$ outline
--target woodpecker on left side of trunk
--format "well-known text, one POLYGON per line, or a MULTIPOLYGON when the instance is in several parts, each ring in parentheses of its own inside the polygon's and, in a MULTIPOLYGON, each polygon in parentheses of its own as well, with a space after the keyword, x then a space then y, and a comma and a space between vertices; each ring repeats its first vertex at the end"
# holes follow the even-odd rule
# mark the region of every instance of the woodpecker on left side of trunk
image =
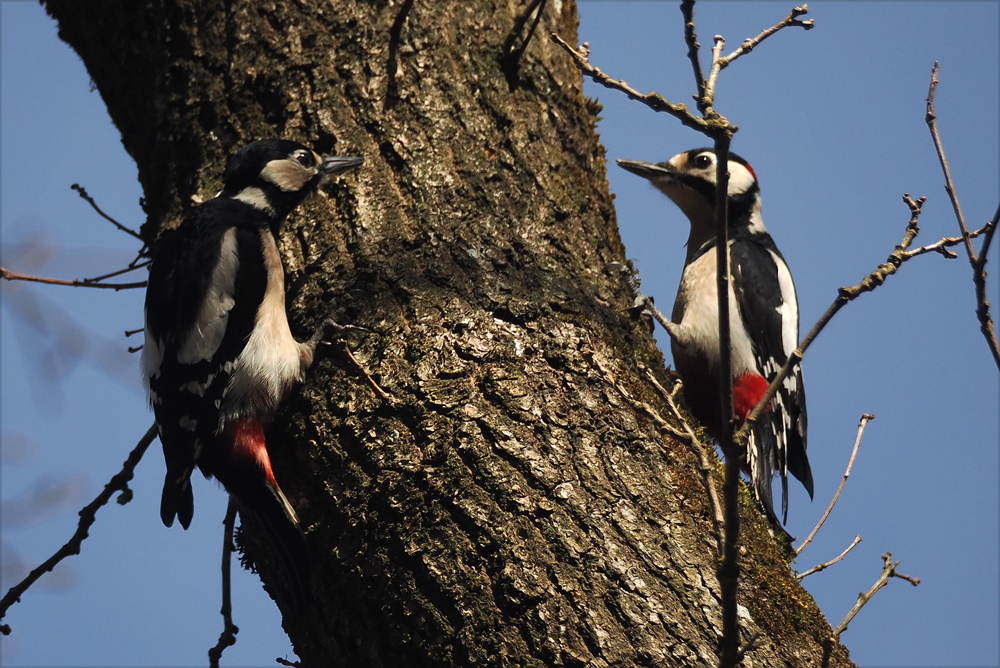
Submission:
MULTIPOLYGON (((747 161, 729 152, 728 217, 729 249, 731 270, 730 295, 731 364, 736 418, 744 421, 798 344, 799 317, 797 299, 791 273, 761 219, 761 198, 757 177, 747 161)), ((690 222, 687 255, 672 315, 671 349, 690 412, 718 439, 722 424, 719 394, 719 318, 717 280, 715 209, 716 156, 713 148, 699 148, 679 154, 659 164, 619 159, 618 165, 648 180, 679 207, 690 222)), ((807 417, 801 367, 797 366, 780 386, 768 409, 751 429, 745 471, 750 475, 758 500, 770 518, 775 521, 770 483, 775 472, 782 478, 782 521, 787 521, 787 473, 798 478, 812 498, 814 485, 806 453, 807 417)))
POLYGON ((167 469, 161 501, 161 519, 168 528, 176 517, 186 530, 193 517, 193 496, 190 477, 196 465, 206 477, 215 477, 260 521, 290 577, 297 607, 309 597, 309 569, 305 543, 296 513, 275 479, 263 433, 291 388, 303 379, 326 326, 334 323, 328 317, 305 343, 293 339, 285 311, 284 271, 276 239, 286 216, 323 182, 362 163, 359 157, 323 157, 298 142, 267 140, 250 143, 232 157, 223 176, 224 189, 216 196, 193 209, 177 228, 165 231, 158 241, 150 270, 145 302, 145 342, 142 355, 143 370, 164 453, 167 469))

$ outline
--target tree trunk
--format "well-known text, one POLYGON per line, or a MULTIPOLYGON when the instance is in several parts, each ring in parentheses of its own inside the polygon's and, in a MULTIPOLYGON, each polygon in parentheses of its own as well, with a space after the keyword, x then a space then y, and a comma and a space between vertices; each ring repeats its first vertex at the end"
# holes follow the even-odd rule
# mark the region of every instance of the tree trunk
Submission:
MULTIPOLYGON (((146 239, 218 190, 226 157, 246 141, 269 137, 293 138, 326 153, 365 156, 362 170, 333 184, 291 216, 282 238, 292 329, 307 333, 331 298, 344 307, 343 321, 372 330, 351 340, 354 355, 392 399, 384 401, 336 344, 289 401, 268 435, 277 476, 307 529, 316 604, 300 616, 292 611, 285 576, 256 526, 248 525, 241 540, 284 614, 284 626, 305 666, 689 666, 714 664, 721 626, 712 517, 692 447, 669 433, 675 419, 650 377, 650 370, 665 388, 675 383, 645 326, 629 319, 627 289, 601 269, 625 257, 605 176, 605 158, 577 70, 547 35, 576 39, 577 13, 573 0, 367 1, 47 0, 62 36, 81 56, 138 166, 146 198, 146 239)), ((745 636, 762 633, 747 665, 818 666, 829 627, 811 598, 795 581, 765 523, 744 493, 741 598, 745 636)), ((833 665, 851 665, 838 645, 833 665)))

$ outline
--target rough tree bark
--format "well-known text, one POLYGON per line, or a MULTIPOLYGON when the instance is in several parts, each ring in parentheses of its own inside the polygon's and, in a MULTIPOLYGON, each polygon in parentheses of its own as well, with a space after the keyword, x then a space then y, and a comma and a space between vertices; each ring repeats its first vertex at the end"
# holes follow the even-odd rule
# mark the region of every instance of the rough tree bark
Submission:
MULTIPOLYGON (((80 54, 139 168, 148 220, 142 231, 149 241, 195 202, 214 196, 227 155, 245 141, 274 136, 296 139, 323 152, 365 156, 366 164, 293 214, 282 240, 293 326, 305 333, 331 297, 345 306, 344 320, 372 330, 353 344, 358 359, 394 400, 383 402, 344 356, 333 353, 316 366, 269 433, 278 477, 307 528, 317 604, 301 617, 290 610, 285 578, 255 526, 248 526, 242 541, 284 614, 284 626, 305 666, 665 666, 713 665, 721 629, 711 515, 690 446, 671 437, 641 404, 674 422, 645 370, 652 370, 666 388, 674 382, 645 327, 629 319, 627 290, 601 271, 606 262, 624 259, 593 116, 574 65, 546 36, 553 31, 575 40, 577 16, 573 0, 511 0, 323 2, 312 0, 46 0, 63 38, 80 54)), ((742 602, 746 635, 762 633, 747 665, 818 666, 829 627, 809 595, 793 579, 767 526, 744 497, 742 602)), ((838 646, 833 665, 852 665, 838 646)))

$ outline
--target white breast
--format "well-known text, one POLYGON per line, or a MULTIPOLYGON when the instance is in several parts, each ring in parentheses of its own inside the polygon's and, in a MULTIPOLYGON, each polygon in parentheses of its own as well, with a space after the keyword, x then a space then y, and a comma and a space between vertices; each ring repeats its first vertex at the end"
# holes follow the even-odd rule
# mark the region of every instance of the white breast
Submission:
POLYGON ((223 419, 220 424, 244 415, 257 415, 269 419, 277 409, 279 403, 292 386, 303 378, 305 370, 301 346, 291 335, 286 314, 283 269, 277 247, 270 230, 261 230, 262 247, 268 278, 264 298, 258 310, 255 327, 244 349, 237 358, 222 409, 223 419))
MULTIPOLYGON (((691 354, 708 360, 710 367, 717 370, 719 361, 717 266, 716 249, 712 248, 685 268, 679 288, 672 316, 673 320, 689 332, 693 341, 687 350, 691 354)), ((751 341, 739 317, 735 295, 730 281, 729 302, 732 371, 734 378, 755 369, 755 364, 751 341)))

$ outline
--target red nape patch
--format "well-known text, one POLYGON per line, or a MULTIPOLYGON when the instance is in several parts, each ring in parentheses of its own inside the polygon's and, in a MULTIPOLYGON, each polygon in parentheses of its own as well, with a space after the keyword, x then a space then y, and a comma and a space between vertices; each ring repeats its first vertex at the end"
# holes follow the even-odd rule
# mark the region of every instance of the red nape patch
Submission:
POLYGON ((768 382, 761 376, 747 371, 741 376, 735 379, 733 384, 734 410, 736 417, 743 422, 749 413, 764 394, 768 386, 768 382))
POLYGON ((224 433, 227 440, 231 443, 233 459, 254 462, 262 469, 270 483, 277 486, 272 470, 266 446, 263 427, 259 420, 252 418, 242 418, 234 423, 229 423, 226 427, 224 433))
POLYGON ((759 180, 758 180, 754 170, 753 169, 749 164, 745 164, 746 169, 750 172, 754 179, 758 184, 759 186, 759 180))

